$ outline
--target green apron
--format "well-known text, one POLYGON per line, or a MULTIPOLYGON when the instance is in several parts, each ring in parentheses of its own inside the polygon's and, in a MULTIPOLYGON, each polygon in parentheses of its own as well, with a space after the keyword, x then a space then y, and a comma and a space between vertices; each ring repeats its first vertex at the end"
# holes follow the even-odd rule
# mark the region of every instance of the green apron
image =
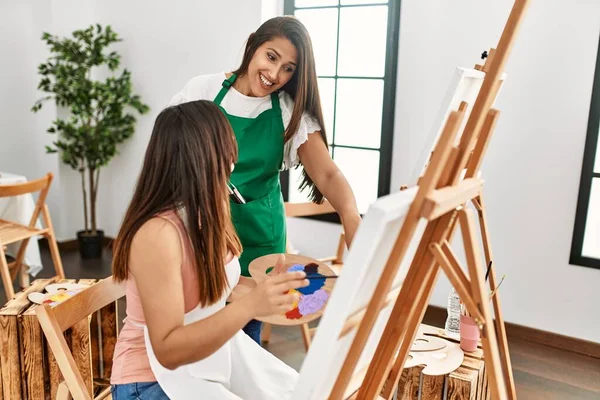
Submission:
POLYGON ((283 162, 284 144, 284 128, 278 94, 271 94, 272 108, 263 112, 255 118, 246 118, 229 114, 220 104, 237 77, 233 73, 230 78, 225 80, 220 91, 214 100, 224 113, 232 126, 236 137, 238 148, 238 159, 230 180, 237 188, 246 201, 246 204, 238 204, 230 200, 232 219, 243 248, 240 258, 242 276, 249 276, 248 267, 251 261, 265 255, 286 252, 286 219, 279 178, 280 168, 283 162))

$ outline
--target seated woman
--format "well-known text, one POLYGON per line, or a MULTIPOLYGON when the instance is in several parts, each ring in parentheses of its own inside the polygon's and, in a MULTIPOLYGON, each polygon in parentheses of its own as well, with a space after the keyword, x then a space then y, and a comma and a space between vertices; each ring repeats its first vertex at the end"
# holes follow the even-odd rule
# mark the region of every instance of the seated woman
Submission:
POLYGON ((227 120, 216 104, 209 101, 194 101, 167 108, 157 117, 136 188, 114 245, 113 277, 126 283, 127 316, 115 349, 111 381, 114 400, 137 399, 228 399, 263 400, 287 398, 293 390, 298 373, 265 350, 241 330, 253 318, 289 311, 297 300, 288 290, 309 285, 304 272, 282 273, 270 277, 245 293, 242 298, 227 305, 226 301, 240 278, 239 257, 241 246, 231 222, 228 197, 228 181, 237 157, 236 139, 227 120))

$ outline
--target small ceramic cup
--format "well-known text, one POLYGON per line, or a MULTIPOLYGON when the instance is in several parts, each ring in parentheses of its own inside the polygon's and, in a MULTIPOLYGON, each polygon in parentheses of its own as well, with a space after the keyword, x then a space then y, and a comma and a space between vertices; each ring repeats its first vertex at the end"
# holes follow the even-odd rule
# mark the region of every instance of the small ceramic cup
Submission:
POLYGON ((460 315, 460 346, 463 351, 472 352, 476 350, 479 342, 480 336, 480 332, 478 327, 475 323, 472 317, 468 317, 464 315, 460 315))

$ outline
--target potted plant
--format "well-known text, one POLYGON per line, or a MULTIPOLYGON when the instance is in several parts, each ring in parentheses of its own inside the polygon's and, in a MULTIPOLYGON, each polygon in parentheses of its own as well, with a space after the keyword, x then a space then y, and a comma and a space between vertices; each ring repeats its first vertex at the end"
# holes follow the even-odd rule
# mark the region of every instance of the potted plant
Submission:
POLYGON ((97 228, 96 211, 100 169, 108 164, 117 153, 117 146, 133 135, 136 119, 128 110, 134 110, 143 115, 150 109, 132 90, 131 73, 125 68, 119 75, 115 72, 120 66, 120 55, 114 51, 108 51, 109 45, 122 41, 110 26, 103 27, 98 24, 72 33, 72 37, 65 38, 43 33, 42 39, 48 45, 51 54, 45 63, 39 64, 38 73, 42 76, 37 88, 49 94, 36 101, 32 109, 33 113, 39 111, 45 102, 53 100, 57 106, 67 109, 70 115, 66 118, 57 118, 46 131, 57 136, 57 140, 53 141, 53 146, 46 146, 47 153, 59 152, 61 161, 80 173, 84 215, 84 229, 77 232, 80 252, 83 258, 97 258, 101 256, 105 232, 97 228), (102 79, 93 79, 101 74, 108 77, 102 79))

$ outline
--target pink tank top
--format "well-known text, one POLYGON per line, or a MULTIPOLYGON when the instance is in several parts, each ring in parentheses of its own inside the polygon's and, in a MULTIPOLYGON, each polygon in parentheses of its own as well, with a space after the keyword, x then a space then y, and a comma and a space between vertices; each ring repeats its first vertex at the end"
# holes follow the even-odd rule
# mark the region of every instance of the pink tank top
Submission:
MULTIPOLYGON (((126 283, 126 316, 123 327, 119 335, 114 352, 111 379, 111 384, 123 384, 139 382, 154 382, 157 380, 151 370, 144 341, 144 330, 138 325, 146 325, 141 302, 134 278, 130 276, 126 283)), ((199 302, 198 276, 193 261, 193 250, 182 221, 174 212, 168 212, 159 216, 174 225, 179 233, 180 241, 183 245, 183 260, 181 268, 184 295, 185 311, 187 313, 195 308, 199 302)))

